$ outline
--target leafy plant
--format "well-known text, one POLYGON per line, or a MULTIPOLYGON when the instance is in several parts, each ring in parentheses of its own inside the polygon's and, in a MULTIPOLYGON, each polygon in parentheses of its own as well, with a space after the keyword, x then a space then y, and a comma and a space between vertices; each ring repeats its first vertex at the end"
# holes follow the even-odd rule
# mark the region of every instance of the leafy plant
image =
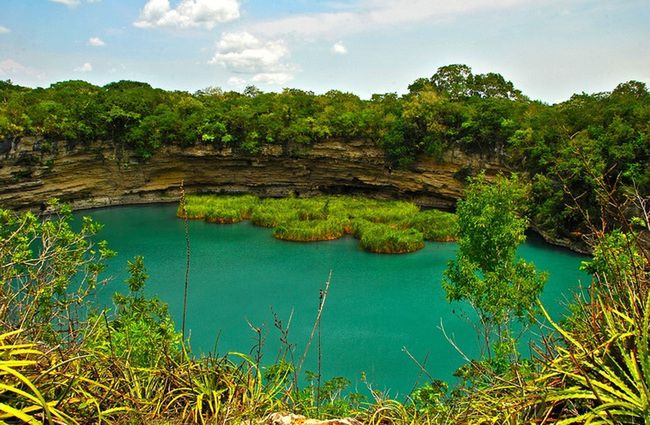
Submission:
POLYGON ((114 317, 109 321, 96 317, 98 325, 93 327, 86 336, 86 345, 110 353, 135 367, 144 368, 158 366, 161 356, 173 357, 181 355, 181 335, 174 329, 174 324, 169 314, 167 305, 156 298, 148 298, 144 296, 143 290, 148 276, 144 267, 144 258, 139 256, 128 262, 128 267, 130 275, 126 281, 130 292, 126 295, 117 293, 112 297, 117 309, 114 317))
POLYGON ((74 424, 74 420, 58 408, 59 402, 55 400, 48 400, 41 390, 37 386, 37 379, 42 377, 37 368, 39 357, 45 354, 35 348, 35 344, 15 342, 10 341, 20 335, 21 329, 0 334, 0 422, 11 421, 19 421, 33 425, 44 423, 54 423, 55 420, 74 424))
POLYGON ((474 179, 466 191, 466 199, 459 201, 457 210, 459 234, 457 259, 450 261, 443 280, 443 287, 450 301, 467 300, 477 312, 483 328, 483 336, 489 351, 492 330, 496 327, 498 340, 509 338, 508 327, 512 320, 525 320, 533 309, 545 282, 545 275, 537 273, 533 265, 521 259, 516 259, 516 249, 525 239, 524 231, 528 223, 524 215, 528 189, 514 177, 508 179, 500 177, 492 184, 487 183, 484 176, 474 179))
POLYGON ((36 340, 45 340, 55 343, 66 339, 72 341, 77 337, 78 325, 86 298, 103 282, 99 276, 105 267, 105 261, 116 253, 107 248, 106 241, 95 242, 94 237, 102 226, 87 217, 83 219, 78 233, 72 229, 71 209, 54 200, 47 206, 53 213, 42 218, 30 213, 20 214, 0 208, 0 326, 6 330, 25 329, 25 333, 36 340))

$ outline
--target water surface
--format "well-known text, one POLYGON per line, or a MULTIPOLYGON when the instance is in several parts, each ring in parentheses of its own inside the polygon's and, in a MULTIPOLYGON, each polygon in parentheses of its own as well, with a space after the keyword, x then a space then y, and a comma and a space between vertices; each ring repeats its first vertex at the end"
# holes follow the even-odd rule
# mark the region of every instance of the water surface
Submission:
MULTIPOLYGON (((321 326, 322 377, 346 376, 359 390, 367 388, 361 379, 363 373, 374 389, 387 390, 394 396, 408 394, 415 385, 426 380, 404 349, 424 363, 433 377, 454 383, 453 371, 463 364, 463 359, 442 334, 441 327, 469 357, 478 355, 476 332, 461 313, 467 306, 446 303, 440 277, 448 261, 455 255, 456 245, 452 243, 428 243, 423 250, 407 255, 382 255, 366 253, 358 248, 358 241, 349 237, 334 241, 304 244, 275 240, 270 230, 253 226, 247 222, 234 225, 219 225, 190 221, 191 261, 187 323, 194 352, 225 354, 231 351, 250 353, 258 341, 250 325, 263 329, 265 362, 273 363, 280 348, 280 334, 274 326, 274 314, 286 325, 290 317, 289 341, 295 345, 296 357, 302 354, 317 313, 320 292, 331 270, 332 277, 321 326)), ((119 255, 110 261, 108 274, 115 277, 99 294, 99 301, 109 306, 113 291, 125 291, 126 261, 136 255, 143 255, 150 278, 145 291, 169 303, 171 314, 180 329, 185 268, 184 222, 175 217, 176 205, 152 205, 103 209, 83 212, 106 225, 101 235, 119 255)), ((551 275, 541 298, 553 315, 560 316, 565 310, 564 303, 588 276, 577 270, 584 257, 533 239, 520 248, 520 254, 551 275)), ((317 341, 314 341, 304 369, 316 370, 317 341)))

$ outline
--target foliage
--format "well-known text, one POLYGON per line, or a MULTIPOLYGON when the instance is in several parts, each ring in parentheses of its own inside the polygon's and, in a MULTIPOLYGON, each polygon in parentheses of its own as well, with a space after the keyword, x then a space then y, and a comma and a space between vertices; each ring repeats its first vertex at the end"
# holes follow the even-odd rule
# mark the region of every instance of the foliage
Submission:
POLYGON ((559 354, 548 367, 548 371, 540 378, 545 382, 551 382, 559 378, 564 382, 561 387, 551 387, 546 400, 562 405, 572 402, 577 408, 579 414, 569 413, 561 423, 647 423, 650 419, 650 327, 650 297, 645 301, 643 318, 635 320, 634 316, 617 307, 604 306, 604 299, 599 297, 596 302, 600 304, 600 338, 607 339, 604 344, 596 346, 581 335, 567 331, 560 326, 552 322, 555 330, 559 332, 567 343, 567 348, 559 348, 559 354))
POLYGON ((408 220, 407 226, 415 229, 421 232, 425 240, 434 241, 449 241, 456 240, 457 236, 457 215, 448 213, 433 209, 420 212, 408 220))
POLYGON ((181 351, 180 343, 182 337, 175 330, 173 322, 167 311, 167 305, 156 298, 148 298, 144 296, 143 289, 148 276, 144 267, 144 258, 139 256, 128 262, 130 277, 126 280, 129 290, 129 294, 114 293, 113 300, 116 307, 115 316, 103 321, 101 316, 92 317, 97 323, 85 337, 86 345, 96 350, 111 354, 136 367, 145 368, 155 366, 160 357, 178 357, 181 351))
POLYGON ((273 231, 273 236, 278 239, 293 241, 304 242, 329 240, 340 239, 345 233, 346 226, 348 225, 349 221, 345 219, 340 219, 334 217, 323 220, 297 220, 291 221, 285 224, 279 224, 273 231))
POLYGON ((78 233, 72 229, 71 209, 54 201, 49 206, 52 214, 40 218, 32 213, 19 214, 6 210, 0 210, 0 326, 7 331, 22 329, 34 340, 44 340, 52 343, 77 338, 77 323, 82 317, 79 313, 84 308, 85 300, 102 281, 99 277, 107 259, 115 254, 108 249, 105 241, 95 242, 94 236, 102 226, 88 218, 84 218, 78 233))
POLYGON ((30 370, 37 366, 38 356, 43 356, 42 352, 36 349, 35 344, 14 342, 21 331, 17 330, 0 334, 0 423, 19 421, 30 425, 56 421, 72 422, 70 417, 58 408, 60 404, 55 400, 47 400, 35 384, 36 379, 30 375, 30 370))
POLYGON ((266 374, 257 362, 244 355, 195 358, 175 331, 164 304, 142 294, 146 273, 141 257, 130 262, 129 293, 115 296, 117 311, 84 315, 93 309, 88 296, 100 282, 104 261, 113 254, 104 243, 93 240, 100 226, 86 219, 73 231, 68 207, 51 204, 46 217, 0 210, 0 421, 75 423, 169 421, 239 423, 261 418, 272 411, 289 409, 315 416, 352 415, 368 423, 637 423, 649 422, 648 293, 647 214, 628 227, 628 220, 646 209, 630 202, 630 193, 637 190, 643 200, 650 189, 649 149, 650 95, 645 84, 634 81, 622 83, 609 93, 579 94, 555 106, 529 100, 499 73, 475 74, 467 65, 440 67, 432 77, 416 80, 405 95, 382 94, 365 101, 350 93, 331 91, 321 95, 294 89, 268 94, 250 86, 243 94, 210 88, 195 94, 162 91, 140 82, 122 81, 100 87, 81 81, 66 81, 35 90, 0 81, 0 146, 2 153, 28 135, 37 138, 35 146, 44 156, 73 145, 111 144, 121 159, 128 149, 144 162, 165 146, 202 146, 246 156, 264 155, 270 147, 288 157, 325 138, 371 140, 382 148, 392 167, 408 168, 423 154, 440 160, 456 149, 487 156, 530 176, 530 191, 519 188, 514 181, 499 178, 494 186, 479 189, 483 177, 471 183, 456 216, 434 211, 420 211, 413 203, 387 203, 352 197, 313 199, 260 200, 254 197, 198 198, 178 215, 226 224, 250 219, 256 224, 274 228, 274 236, 292 240, 326 239, 354 233, 369 250, 396 252, 418 249, 424 239, 449 240, 459 235, 459 258, 448 267, 446 286, 450 300, 468 300, 478 309, 491 355, 460 368, 461 385, 448 394, 434 382, 415 391, 407 402, 398 402, 374 391, 370 403, 344 392, 347 382, 337 379, 295 391, 287 366, 266 374), (581 298, 564 324, 550 323, 555 332, 531 361, 520 359, 509 323, 527 318, 543 280, 531 265, 515 258, 516 246, 523 241, 526 211, 537 229, 554 237, 589 242, 587 235, 595 235, 594 258, 584 268, 595 276, 586 300, 581 298), (498 339, 491 338, 495 326, 498 339))
POLYGON ((480 176, 472 181, 466 192, 466 198, 458 203, 457 211, 459 231, 458 250, 457 259, 450 261, 443 282, 443 286, 450 301, 467 300, 477 311, 483 325, 488 327, 506 325, 513 319, 526 319, 543 287, 545 276, 537 273, 533 265, 521 259, 516 259, 516 249, 525 239, 524 231, 527 227, 527 221, 524 216, 528 190, 514 175, 510 180, 499 176, 493 185, 487 184, 484 176, 480 176))
POLYGON ((645 200, 637 195, 629 199, 639 215, 632 218, 625 227, 610 233, 603 233, 593 227, 594 234, 597 238, 592 261, 585 263, 583 268, 593 274, 592 285, 587 293, 579 295, 571 316, 561 324, 554 322, 542 308, 547 321, 555 332, 539 349, 539 357, 534 358, 532 366, 514 375, 502 371, 457 400, 466 411, 459 411, 457 418, 463 422, 472 422, 585 424, 592 423, 615 424, 646 424, 650 418, 650 294, 648 282, 648 252, 640 234, 650 229, 645 200))

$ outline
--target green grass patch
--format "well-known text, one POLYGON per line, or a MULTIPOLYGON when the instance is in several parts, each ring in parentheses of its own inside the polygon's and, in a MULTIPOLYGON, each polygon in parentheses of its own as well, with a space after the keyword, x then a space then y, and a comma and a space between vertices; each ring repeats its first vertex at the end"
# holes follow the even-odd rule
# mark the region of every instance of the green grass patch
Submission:
POLYGON ((279 239, 284 240, 304 242, 317 241, 321 241, 338 239, 345 235, 346 231, 346 226, 349 226, 349 220, 338 217, 334 217, 323 220, 295 220, 285 224, 281 224, 274 229, 273 236, 279 239))
POLYGON ((214 223, 225 224, 236 223, 245 220, 250 219, 252 208, 259 203, 259 198, 251 195, 232 196, 196 195, 187 195, 185 205, 185 214, 182 210, 180 205, 176 215, 181 218, 187 217, 189 219, 203 220, 214 223))
POLYGON ((282 199, 267 199, 263 200, 254 207, 251 214, 251 222, 257 226, 273 228, 285 223, 299 219, 298 218, 297 204, 293 198, 284 198, 282 199))
POLYGON ((360 218, 353 223, 353 230, 354 234, 360 241, 360 245, 364 250, 376 253, 383 253, 390 254, 414 252, 424 247, 424 238, 422 232, 412 228, 408 228, 401 227, 397 224, 375 223, 360 218))
MULTIPOLYGON (((273 229, 273 236, 282 240, 306 242, 338 239, 346 234, 351 234, 360 240, 360 246, 365 250, 378 253, 403 253, 416 251, 424 247, 424 240, 443 241, 455 240, 456 230, 456 218, 454 214, 433 210, 423 211, 415 204, 403 201, 384 201, 354 196, 328 196, 305 198, 260 199, 254 196, 187 196, 185 209, 187 218, 204 220, 215 223, 235 223, 249 218, 254 225, 273 229)), ((180 208, 177 216, 184 217, 180 208)))
POLYGON ((456 240, 457 236, 457 216, 454 214, 437 210, 426 210, 418 213, 405 221, 405 225, 420 231, 423 235, 425 240, 443 242, 456 240))

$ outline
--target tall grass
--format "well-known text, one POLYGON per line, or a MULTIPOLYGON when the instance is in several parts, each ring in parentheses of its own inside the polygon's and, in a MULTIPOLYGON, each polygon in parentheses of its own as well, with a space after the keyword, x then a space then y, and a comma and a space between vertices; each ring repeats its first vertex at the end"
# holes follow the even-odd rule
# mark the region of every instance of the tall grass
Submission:
POLYGON ((349 220, 341 217, 329 217, 331 218, 316 220, 294 220, 287 223, 278 225, 273 231, 273 236, 278 239, 285 240, 303 242, 322 241, 340 239, 346 232, 346 227, 349 227, 349 220))
POLYGON ((298 219, 298 211, 296 207, 296 200, 289 198, 284 199, 265 199, 260 202, 253 208, 251 216, 251 222, 257 226, 272 228, 284 223, 298 219))
POLYGON ((250 218, 252 209, 260 200, 256 197, 251 195, 233 196, 221 196, 205 195, 201 196, 193 195, 187 195, 183 213, 180 206, 177 215, 182 218, 194 219, 223 224, 236 223, 250 218))
POLYGON ((413 228, 419 231, 423 234, 425 240, 442 242, 447 241, 452 241, 456 239, 457 231, 457 215, 437 210, 426 210, 418 213, 410 217, 405 224, 405 226, 413 228))
POLYGON ((188 196, 186 203, 187 218, 200 219, 216 223, 232 223, 247 219, 257 226, 273 228, 273 236, 282 240, 305 242, 329 240, 337 239, 350 233, 360 240, 360 247, 365 250, 377 253, 403 253, 416 251, 424 246, 424 240, 441 241, 450 241, 455 239, 456 230, 455 215, 435 210, 422 211, 413 203, 402 201, 384 201, 354 196, 326 196, 311 198, 260 199, 250 196, 188 196))
POLYGON ((353 229, 354 233, 360 240, 360 246, 365 250, 376 253, 406 253, 416 251, 424 247, 424 239, 422 233, 412 228, 401 228, 394 224, 375 223, 362 219, 358 219, 353 222, 353 229))

